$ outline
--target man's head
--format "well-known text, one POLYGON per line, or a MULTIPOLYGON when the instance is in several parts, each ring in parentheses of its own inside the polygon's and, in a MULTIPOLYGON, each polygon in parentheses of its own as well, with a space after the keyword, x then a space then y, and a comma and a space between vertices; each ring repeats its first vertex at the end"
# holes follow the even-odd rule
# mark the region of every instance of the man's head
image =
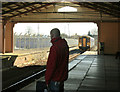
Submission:
POLYGON ((58 37, 60 37, 60 30, 57 28, 55 28, 50 31, 51 39, 58 37))

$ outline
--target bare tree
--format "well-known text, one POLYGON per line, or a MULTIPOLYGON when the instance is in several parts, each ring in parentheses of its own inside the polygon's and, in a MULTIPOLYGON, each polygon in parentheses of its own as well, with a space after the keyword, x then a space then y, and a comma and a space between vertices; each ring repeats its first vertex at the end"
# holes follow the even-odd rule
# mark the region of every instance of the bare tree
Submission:
POLYGON ((90 31, 91 35, 98 35, 98 30, 95 28, 94 28, 90 31))

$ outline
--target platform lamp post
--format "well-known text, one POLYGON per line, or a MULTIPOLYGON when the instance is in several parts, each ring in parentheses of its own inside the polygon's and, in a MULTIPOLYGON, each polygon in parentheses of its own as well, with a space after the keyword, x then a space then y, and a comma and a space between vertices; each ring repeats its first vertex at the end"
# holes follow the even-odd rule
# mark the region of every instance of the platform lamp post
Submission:
POLYGON ((39 22, 38 24, 38 28, 37 39, 37 48, 39 48, 39 37, 40 39, 39 35, 40 37, 39 32, 39 22))
POLYGON ((25 33, 24 36, 24 49, 26 49, 26 43, 27 33, 25 33))
POLYGON ((69 22, 68 25, 68 29, 69 39, 70 37, 70 33, 69 26, 69 22))
POLYGON ((19 49, 21 49, 21 42, 22 36, 21 38, 22 33, 20 33, 19 36, 19 49))

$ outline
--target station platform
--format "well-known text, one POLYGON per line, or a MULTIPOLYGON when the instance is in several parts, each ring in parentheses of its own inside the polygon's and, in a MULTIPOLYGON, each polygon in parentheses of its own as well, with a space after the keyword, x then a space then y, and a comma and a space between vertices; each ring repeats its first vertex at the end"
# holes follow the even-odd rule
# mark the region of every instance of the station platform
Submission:
MULTIPOLYGON (((117 92, 120 91, 120 61, 116 59, 115 60, 115 56, 109 55, 79 55, 70 63, 69 64, 69 77, 67 81, 65 81, 64 88, 65 88, 65 92, 85 92, 83 91, 90 92, 94 92, 110 91, 108 92, 113 91, 117 92)), ((44 77, 41 78, 30 84, 18 91, 16 92, 35 92, 36 90, 36 81, 40 80, 44 80, 44 77)))

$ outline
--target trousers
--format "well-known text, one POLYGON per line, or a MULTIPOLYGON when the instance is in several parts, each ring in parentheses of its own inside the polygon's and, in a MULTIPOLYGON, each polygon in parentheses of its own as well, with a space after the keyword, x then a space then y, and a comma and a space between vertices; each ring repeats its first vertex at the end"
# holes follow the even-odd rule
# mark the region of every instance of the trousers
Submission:
POLYGON ((52 92, 64 92, 64 82, 61 82, 51 81, 48 86, 49 91, 52 92))

